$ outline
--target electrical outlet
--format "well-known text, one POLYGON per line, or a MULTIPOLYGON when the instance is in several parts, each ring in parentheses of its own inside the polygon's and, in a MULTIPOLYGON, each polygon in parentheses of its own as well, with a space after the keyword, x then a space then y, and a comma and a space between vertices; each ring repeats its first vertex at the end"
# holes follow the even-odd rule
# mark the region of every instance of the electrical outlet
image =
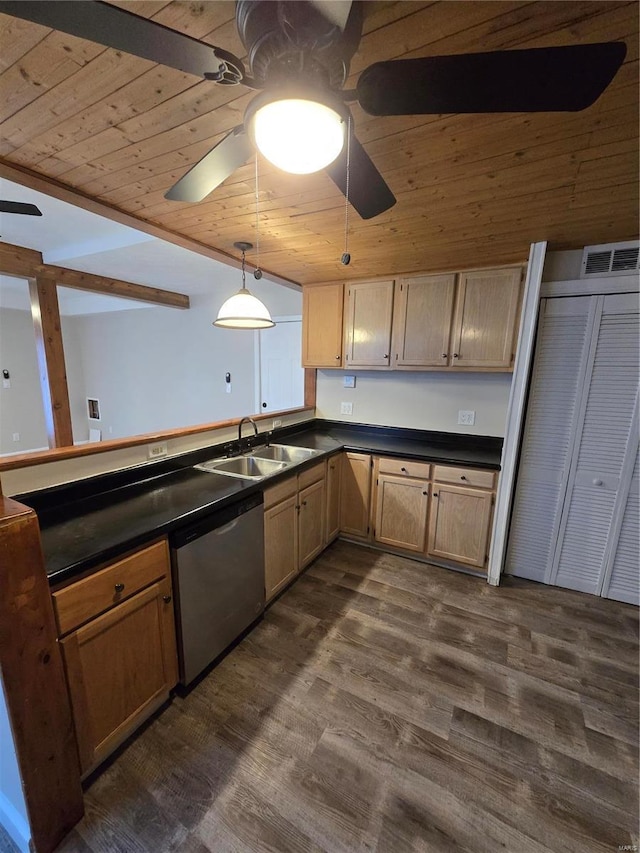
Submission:
POLYGON ((272 425, 272 429, 277 429, 277 428, 282 426, 282 419, 274 419, 272 425))
POLYGON ((13 442, 17 442, 20 441, 20 434, 17 432, 16 432, 12 434, 12 440, 13 442))
POLYGON ((352 375, 345 375, 343 378, 343 388, 355 388, 356 382, 356 377, 352 375))
POLYGON ((353 412, 353 403, 349 402, 341 402, 340 413, 342 414, 351 415, 353 412))
POLYGON ((459 410, 458 415, 458 425, 475 425, 475 410, 459 410))
POLYGON ((167 444, 163 442, 158 444, 148 446, 148 458, 153 459, 163 457, 167 455, 167 444))
POLYGON ((2 381, 3 388, 6 389, 10 389, 11 387, 11 380, 8 378, 4 378, 2 381))

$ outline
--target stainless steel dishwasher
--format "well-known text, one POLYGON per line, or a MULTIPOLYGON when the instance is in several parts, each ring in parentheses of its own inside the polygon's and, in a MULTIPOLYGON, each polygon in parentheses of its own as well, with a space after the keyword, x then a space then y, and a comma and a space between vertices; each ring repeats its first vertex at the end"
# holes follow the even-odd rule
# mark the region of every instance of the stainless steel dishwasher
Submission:
POLYGON ((263 496, 260 492, 213 513, 202 520, 179 530, 170 536, 171 557, 173 569, 181 684, 188 685, 262 613, 265 605, 263 496))

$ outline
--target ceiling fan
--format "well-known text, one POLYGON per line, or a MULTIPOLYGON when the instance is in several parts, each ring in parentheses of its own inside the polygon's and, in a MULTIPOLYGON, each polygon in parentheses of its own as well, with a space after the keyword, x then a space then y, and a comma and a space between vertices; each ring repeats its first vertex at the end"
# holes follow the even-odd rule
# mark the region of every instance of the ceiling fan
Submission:
POLYGON ((19 202, 4 200, 0 200, 0 213, 24 214, 29 215, 42 216, 42 213, 35 204, 19 202))
POLYGON ((360 74, 355 90, 342 90, 349 73, 349 64, 360 43, 364 3, 347 0, 236 0, 236 25, 247 52, 250 74, 238 56, 99 0, 0 0, 0 11, 203 77, 219 85, 242 85, 260 92, 248 106, 243 125, 234 128, 167 192, 165 198, 186 202, 199 202, 249 159, 256 145, 267 158, 289 172, 309 172, 324 169, 364 220, 393 207, 395 197, 356 137, 347 103, 358 101, 364 111, 375 116, 465 113, 576 111, 590 106, 610 83, 625 58, 626 44, 613 42, 374 62, 360 74), (307 155, 316 152, 320 158, 313 163, 307 155), (328 135, 317 145, 324 127, 328 135))

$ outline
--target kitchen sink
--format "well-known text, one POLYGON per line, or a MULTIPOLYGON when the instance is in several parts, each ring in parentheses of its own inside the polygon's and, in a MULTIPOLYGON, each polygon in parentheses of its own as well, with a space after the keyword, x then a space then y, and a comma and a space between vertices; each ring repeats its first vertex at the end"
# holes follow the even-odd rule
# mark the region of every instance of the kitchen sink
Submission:
POLYGON ((266 460, 272 460, 284 462, 288 464, 294 464, 302 462, 317 454, 319 451, 309 448, 279 444, 274 444, 264 447, 255 449, 249 455, 254 458, 258 458, 266 460))
POLYGON ((258 481, 308 459, 320 452, 316 450, 308 448, 278 444, 268 446, 256 449, 247 454, 228 458, 222 458, 206 461, 193 467, 199 470, 245 479, 258 481))
POLYGON ((197 469, 213 473, 217 473, 245 479, 259 480, 276 473, 287 467, 287 463, 269 459, 256 458, 251 456, 237 456, 239 457, 226 458, 208 461, 195 466, 197 469))

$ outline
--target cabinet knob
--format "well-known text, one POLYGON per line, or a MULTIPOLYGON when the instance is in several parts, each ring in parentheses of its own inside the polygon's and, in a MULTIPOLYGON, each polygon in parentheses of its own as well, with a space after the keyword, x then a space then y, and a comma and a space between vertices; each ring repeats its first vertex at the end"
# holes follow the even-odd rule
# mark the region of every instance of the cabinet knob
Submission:
POLYGON ((459 358, 459 354, 458 353, 454 353, 453 356, 454 360, 455 359, 459 358))
POLYGON ((461 475, 460 478, 460 479, 464 481, 465 480, 467 479, 465 475, 461 475))
POLYGON ((405 467, 401 467, 401 472, 406 473, 406 469, 405 467))
POLYGON ((385 359, 389 359, 389 354, 384 354, 383 357, 385 359))
POLYGON ((603 483, 602 479, 598 478, 596 478, 592 480, 594 486, 601 486, 603 483))
POLYGON ((302 502, 302 506, 306 506, 307 505, 307 501, 305 500, 303 501, 302 502))
POLYGON ((433 496, 435 498, 439 497, 438 496, 438 493, 435 493, 434 491, 433 496))
POLYGON ((428 492, 427 491, 423 491, 422 494, 426 496, 427 494, 428 496, 428 492))
POLYGON ((448 353, 442 353, 441 357, 443 358, 447 358, 448 357, 448 353))
POLYGON ((125 584, 121 583, 116 583, 114 588, 116 593, 121 593, 125 588, 125 584))
POLYGON ((340 360, 340 355, 336 355, 335 358, 336 360, 340 360))
POLYGON ((171 595, 165 595, 162 597, 164 603, 170 603, 172 599, 171 595))

